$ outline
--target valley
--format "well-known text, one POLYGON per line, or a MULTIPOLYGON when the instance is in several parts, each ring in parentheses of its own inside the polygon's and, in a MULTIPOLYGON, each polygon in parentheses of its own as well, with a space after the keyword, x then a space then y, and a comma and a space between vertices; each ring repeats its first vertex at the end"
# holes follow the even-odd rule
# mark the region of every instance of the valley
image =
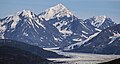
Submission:
POLYGON ((61 64, 93 64, 105 62, 110 61, 115 59, 120 58, 120 55, 109 55, 95 54, 83 53, 79 53, 67 52, 63 52, 60 50, 57 49, 59 48, 43 48, 46 50, 52 51, 57 53, 61 55, 64 55, 69 57, 71 58, 46 58, 49 60, 53 60, 51 61, 57 62, 61 64))

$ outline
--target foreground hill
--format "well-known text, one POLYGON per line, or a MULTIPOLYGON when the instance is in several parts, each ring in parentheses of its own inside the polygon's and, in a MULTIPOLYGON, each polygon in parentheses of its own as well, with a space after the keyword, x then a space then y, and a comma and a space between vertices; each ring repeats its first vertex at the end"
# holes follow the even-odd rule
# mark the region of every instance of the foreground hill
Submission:
POLYGON ((53 58, 60 57, 58 58, 62 57, 64 56, 62 56, 57 54, 57 53, 49 51, 44 50, 41 48, 37 46, 30 45, 25 43, 12 40, 6 39, 0 39, 0 47, 3 46, 7 46, 16 48, 30 52, 33 54, 46 58, 53 58))
POLYGON ((17 48, 6 46, 0 46, 0 64, 46 64, 53 63, 39 56, 33 54, 27 51, 22 50, 17 48))
POLYGON ((100 63, 98 64, 119 64, 120 62, 120 58, 113 60, 108 62, 100 63))

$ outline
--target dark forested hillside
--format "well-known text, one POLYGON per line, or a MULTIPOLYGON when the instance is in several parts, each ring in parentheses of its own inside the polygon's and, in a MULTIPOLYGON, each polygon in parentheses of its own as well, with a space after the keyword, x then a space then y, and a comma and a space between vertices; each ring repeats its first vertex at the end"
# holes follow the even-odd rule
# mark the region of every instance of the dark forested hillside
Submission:
POLYGON ((53 63, 39 56, 33 54, 27 51, 22 50, 17 48, 6 46, 0 46, 0 64, 46 64, 53 63))
POLYGON ((57 53, 45 50, 37 46, 31 45, 25 43, 12 40, 6 39, 0 39, 0 47, 3 46, 7 46, 21 49, 22 50, 28 51, 32 53, 40 56, 46 58, 51 58, 60 57, 64 57, 62 56, 57 54, 57 53))

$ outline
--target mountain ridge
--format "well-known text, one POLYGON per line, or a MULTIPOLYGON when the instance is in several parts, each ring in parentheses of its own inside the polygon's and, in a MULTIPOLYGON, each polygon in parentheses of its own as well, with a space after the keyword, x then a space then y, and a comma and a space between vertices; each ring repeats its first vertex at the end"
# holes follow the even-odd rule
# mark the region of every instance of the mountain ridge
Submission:
POLYGON ((120 48, 119 50, 120 45, 119 47, 120 43, 119 45, 120 39, 120 28, 119 30, 120 24, 110 27, 107 28, 101 31, 99 34, 88 41, 87 41, 82 45, 81 46, 81 47, 76 46, 78 45, 74 46, 74 48, 68 51, 79 52, 89 53, 102 54, 118 54, 119 56, 120 52, 119 53, 120 48))
POLYGON ((72 44, 77 43, 80 41, 84 41, 85 40, 95 33, 100 31, 108 27, 115 25, 115 23, 111 21, 113 20, 109 20, 103 21, 105 22, 99 25, 102 27, 98 28, 91 24, 94 20, 85 20, 80 19, 73 14, 73 13, 62 4, 58 4, 58 5, 52 7, 48 9, 47 12, 45 9, 45 12, 37 15, 32 12, 28 10, 24 10, 21 12, 14 14, 16 15, 6 17, 2 19, 0 19, 0 38, 5 39, 10 39, 25 42, 30 44, 35 45, 42 47, 64 47, 64 46, 72 44), (47 14, 49 11, 49 9, 53 11, 50 12, 55 13, 50 16, 47 14), (42 17, 39 15, 43 15, 49 16, 49 19, 46 17, 42 17), (61 9, 62 8, 64 9, 61 9), (70 16, 67 16, 68 15, 70 16), (46 19, 47 18, 47 21, 46 19))

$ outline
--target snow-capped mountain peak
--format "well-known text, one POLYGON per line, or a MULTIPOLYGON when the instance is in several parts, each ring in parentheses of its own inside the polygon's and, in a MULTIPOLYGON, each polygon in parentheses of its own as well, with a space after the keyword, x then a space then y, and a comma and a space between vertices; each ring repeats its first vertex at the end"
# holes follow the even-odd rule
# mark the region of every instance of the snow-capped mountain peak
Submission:
POLYGON ((12 22, 11 27, 11 28, 15 28, 18 23, 22 18, 23 17, 27 17, 33 19, 35 16, 35 14, 28 10, 24 10, 21 12, 16 12, 18 13, 11 15, 9 15, 3 19, 6 19, 2 21, 5 21, 0 23, 3 23, 1 24, 8 23, 11 21, 12 22))
POLYGON ((47 20, 51 19, 55 17, 61 17, 65 16, 70 17, 72 15, 74 15, 68 10, 70 9, 67 9, 64 5, 60 3, 61 4, 57 4, 57 5, 50 8, 44 11, 44 12, 39 15, 39 18, 41 18, 41 17, 46 19, 47 20))
POLYGON ((108 16, 94 16, 93 18, 94 22, 93 20, 92 25, 98 27, 102 25, 107 17, 108 16))
POLYGON ((9 15, 5 17, 5 18, 1 20, 0 25, 3 26, 5 25, 3 24, 9 23, 11 20, 12 24, 11 22, 11 28, 15 28, 20 19, 19 15, 20 13, 21 12, 17 12, 17 13, 13 15, 9 15))
POLYGON ((94 17, 95 21, 100 22, 104 22, 107 17, 108 16, 94 16, 93 19, 94 17))
MULTIPOLYGON (((30 17, 31 18, 35 17, 35 13, 34 15, 30 10, 25 10, 27 9, 24 10, 21 12, 22 16, 30 17)), ((19 12, 18 11, 18 13, 19 13, 19 12)))

